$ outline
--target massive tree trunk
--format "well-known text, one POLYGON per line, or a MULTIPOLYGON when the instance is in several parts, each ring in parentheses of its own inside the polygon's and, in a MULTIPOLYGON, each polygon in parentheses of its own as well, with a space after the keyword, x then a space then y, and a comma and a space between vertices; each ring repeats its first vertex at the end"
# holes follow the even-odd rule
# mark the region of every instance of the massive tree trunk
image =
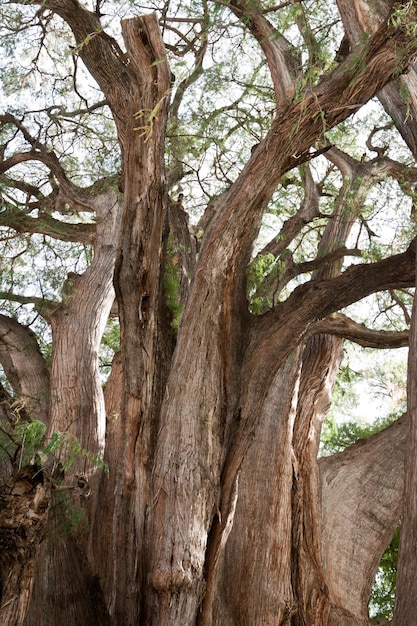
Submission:
MULTIPOLYGON (((258 317, 249 312, 246 294, 247 270, 264 211, 283 174, 312 158, 316 145, 323 145, 325 131, 341 123, 406 69, 417 48, 416 39, 382 15, 369 38, 359 43, 341 63, 314 88, 307 87, 294 99, 297 71, 286 60, 292 49, 282 39, 263 39, 274 32, 262 13, 254 10, 246 26, 260 42, 270 66, 278 108, 270 129, 232 185, 214 201, 197 259, 187 257, 195 248, 180 208, 168 197, 165 176, 164 147, 172 76, 155 14, 122 21, 125 53, 100 31, 99 17, 72 0, 48 0, 41 5, 62 17, 71 29, 83 61, 105 95, 113 115, 122 155, 121 190, 78 196, 48 155, 38 151, 35 158, 54 170, 68 199, 95 212, 94 258, 83 275, 69 274, 60 303, 51 303, 43 313, 52 325, 54 347, 50 374, 25 329, 7 318, 0 320, 4 367, 30 412, 48 423, 47 436, 59 431, 68 434, 59 459, 64 465, 70 442, 76 439, 88 453, 69 468, 51 500, 56 504, 60 489, 70 491, 72 502, 86 511, 90 531, 63 536, 58 517, 49 514, 50 543, 44 542, 26 626, 91 625, 215 626, 256 625, 362 626, 368 623, 367 604, 375 569, 403 510, 401 493, 405 433, 403 421, 338 456, 317 461, 320 432, 342 356, 342 320, 328 316, 378 290, 415 284, 415 240, 404 253, 373 263, 356 265, 341 274, 341 255, 331 256, 343 247, 371 180, 394 166, 386 160, 363 164, 326 145, 328 159, 341 171, 344 183, 318 249, 318 258, 329 256, 328 265, 314 267, 312 279, 297 287, 287 299, 258 317), (182 258, 192 276, 180 286, 184 308, 177 334, 173 328, 163 289, 169 228, 173 241, 190 243, 182 258), (104 392, 99 378, 97 356, 100 340, 116 295, 122 340, 104 392), (41 380, 31 380, 17 352, 25 341, 41 380), (95 454, 109 464, 109 474, 97 472, 95 454), (49 388, 49 416, 39 392, 49 388)), ((2 561, 2 580, 10 580, 11 591, 3 584, 1 605, 10 607, 9 624, 23 624, 38 548, 27 547, 27 572, 16 571, 16 562, 2 561)), ((287 223, 281 244, 292 227, 301 229, 305 216, 318 214, 311 175, 306 173, 311 188, 300 211, 300 225, 287 223)), ((390 105, 386 107, 406 137, 406 120, 390 105)), ((245 3, 230 3, 234 14, 245 19, 245 3)), ((47 516, 49 490, 41 513, 47 516)), ((348 9, 339 1, 345 22, 348 9)), ((347 35, 357 41, 357 28, 347 35)))

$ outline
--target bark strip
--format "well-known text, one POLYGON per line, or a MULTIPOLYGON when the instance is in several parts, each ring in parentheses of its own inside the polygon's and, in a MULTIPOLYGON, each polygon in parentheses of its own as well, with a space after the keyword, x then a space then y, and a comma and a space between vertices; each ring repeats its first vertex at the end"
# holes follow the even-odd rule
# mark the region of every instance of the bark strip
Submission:
POLYGON ((417 612, 417 521, 417 297, 414 296, 411 321, 407 379, 407 403, 408 409, 407 432, 407 443, 405 457, 404 495, 404 510, 401 528, 401 534, 399 550, 397 574, 396 600, 393 621, 393 626, 402 626, 414 623, 417 612))

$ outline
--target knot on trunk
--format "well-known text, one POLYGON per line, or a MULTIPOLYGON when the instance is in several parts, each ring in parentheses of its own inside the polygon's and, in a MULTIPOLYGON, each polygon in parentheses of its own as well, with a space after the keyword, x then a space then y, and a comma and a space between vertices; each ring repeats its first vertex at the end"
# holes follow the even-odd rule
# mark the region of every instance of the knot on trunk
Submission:
POLYGON ((153 572, 151 579, 151 584, 157 592, 167 592, 174 593, 188 588, 191 586, 192 580, 190 573, 186 571, 182 568, 178 568, 173 570, 166 570, 159 568, 153 572))

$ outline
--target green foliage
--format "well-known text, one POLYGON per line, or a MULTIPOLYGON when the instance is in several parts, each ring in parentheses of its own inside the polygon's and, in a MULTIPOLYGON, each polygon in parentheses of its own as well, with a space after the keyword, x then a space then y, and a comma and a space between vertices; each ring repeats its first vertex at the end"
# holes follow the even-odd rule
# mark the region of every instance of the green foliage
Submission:
POLYGON ((274 255, 270 254, 259 254, 252 262, 249 266, 247 287, 251 313, 260 314, 272 306, 272 301, 270 297, 262 294, 262 287, 265 281, 272 271, 278 272, 274 255))
POLYGON ((18 420, 15 424, 5 421, 0 423, 0 465, 7 459, 12 462, 13 466, 19 469, 34 462, 35 457, 41 448, 46 428, 45 424, 37 420, 28 421, 18 420))
POLYGON ((47 475, 51 481, 53 492, 53 505, 51 511, 55 517, 59 528, 66 533, 88 530, 88 522, 86 512, 73 495, 74 487, 66 485, 63 481, 64 473, 69 470, 75 464, 85 459, 94 467, 108 474, 108 466, 99 455, 92 454, 82 447, 76 439, 68 433, 54 432, 48 440, 45 439, 46 425, 38 420, 21 416, 15 403, 11 415, 15 418, 9 421, 3 420, 0 424, 0 465, 8 461, 13 471, 19 471, 23 468, 33 466, 47 475))
POLYGON ((389 19, 393 26, 397 28, 402 28, 410 37, 417 37, 417 23, 414 19, 410 19, 413 13, 415 14, 416 4, 415 0, 410 0, 407 2, 400 2, 394 3, 389 19))
POLYGON ((99 355, 99 366, 102 375, 106 380, 110 372, 113 356, 120 350, 120 326, 117 318, 109 318, 101 341, 99 355))
POLYGON ((99 455, 93 454, 88 451, 69 433, 54 432, 47 441, 45 437, 46 425, 36 419, 31 419, 26 416, 21 416, 16 404, 11 406, 13 419, 9 420, 3 420, 0 424, 0 464, 8 460, 15 469, 20 469, 26 465, 35 464, 43 467, 50 457, 55 458, 63 471, 68 470, 79 460, 86 459, 96 468, 108 472, 108 466, 99 455))
POLYGON ((87 460, 95 467, 103 471, 108 472, 108 466, 99 455, 93 454, 81 446, 78 440, 69 433, 63 433, 56 431, 51 436, 49 440, 43 448, 38 451, 40 458, 44 458, 50 455, 52 455, 58 459, 63 470, 68 470, 77 462, 83 459, 87 460))
POLYGON ((392 619, 395 600, 396 581, 397 565, 401 526, 399 525, 396 530, 392 539, 381 559, 377 573, 374 582, 370 602, 370 614, 372 618, 381 618, 392 619))
POLYGON ((59 530, 66 534, 70 534, 78 531, 85 532, 89 530, 88 518, 85 509, 80 505, 75 503, 69 492, 65 490, 55 490, 53 505, 51 509, 51 512, 55 519, 59 530))
POLYGON ((377 420, 371 424, 360 424, 356 422, 343 422, 338 424, 333 417, 326 420, 323 427, 320 452, 322 456, 327 456, 335 453, 340 452, 360 439, 366 439, 371 435, 376 433, 382 430, 388 426, 394 421, 395 417, 389 417, 377 420))
POLYGON ((171 314, 171 323, 174 330, 177 332, 183 306, 181 300, 181 271, 179 265, 179 260, 172 242, 169 241, 167 248, 166 261, 164 271, 163 283, 165 293, 166 303, 171 314))

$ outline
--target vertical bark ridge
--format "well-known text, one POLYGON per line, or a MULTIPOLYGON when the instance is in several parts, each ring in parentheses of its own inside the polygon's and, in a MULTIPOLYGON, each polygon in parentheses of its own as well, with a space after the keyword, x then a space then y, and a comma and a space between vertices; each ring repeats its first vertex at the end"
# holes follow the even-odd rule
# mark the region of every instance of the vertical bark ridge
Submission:
POLYGON ((405 469, 403 495, 404 504, 398 560, 396 592, 396 600, 393 619, 393 626, 413 624, 417 611, 417 556, 416 552, 417 540, 417 528, 416 524, 417 514, 417 299, 415 294, 414 297, 411 320, 407 379, 407 442, 405 454, 405 469))
POLYGON ((300 609, 298 620, 294 617, 294 624, 305 624, 316 626, 327 623, 330 606, 329 593, 322 570, 320 548, 320 495, 317 462, 317 453, 322 422, 329 407, 331 393, 342 355, 342 340, 324 335, 319 335, 308 340, 304 350, 297 412, 293 436, 294 464, 293 485, 292 554, 293 560, 292 583, 294 591, 297 596, 300 609))
POLYGON ((104 402, 98 366, 98 349, 114 297, 112 280, 116 250, 116 242, 120 221, 120 207, 115 193, 110 192, 97 197, 93 202, 95 206, 97 218, 97 229, 94 247, 94 256, 90 265, 82 275, 70 273, 62 292, 62 302, 50 316, 54 340, 51 370, 51 385, 50 416, 47 437, 56 431, 73 435, 85 449, 94 454, 104 451, 105 417, 104 402))
POLYGON ((120 316, 123 389, 120 410, 120 427, 123 432, 122 466, 117 467, 116 508, 119 512, 112 532, 118 534, 118 542, 123 548, 123 555, 119 554, 117 558, 123 560, 126 570, 126 579, 117 581, 117 590, 112 592, 112 609, 114 618, 127 626, 146 621, 147 572, 148 560, 145 543, 147 509, 153 505, 150 499, 151 473, 155 443, 159 427, 159 413, 172 351, 172 338, 164 303, 163 284, 164 260, 168 224, 167 215, 168 202, 165 177, 164 146, 171 77, 156 14, 121 21, 122 31, 129 59, 129 73, 131 80, 123 132, 119 137, 123 146, 124 206, 119 252, 115 270, 115 284, 120 316))
POLYGON ((57 626, 63 624, 69 626, 111 626, 99 579, 86 558, 85 553, 76 538, 62 528, 64 523, 58 497, 55 492, 52 503, 53 510, 50 514, 47 537, 42 544, 39 564, 34 586, 33 597, 24 626, 57 626), (51 580, 55 582, 51 594, 51 580), (38 597, 42 597, 42 602, 35 601, 38 597))
MULTIPOLYGON (((224 557, 219 558, 219 574, 212 573, 215 584, 215 596, 206 600, 208 606, 212 602, 212 621, 206 616, 205 624, 250 624, 254 626, 271 626, 282 623, 293 612, 294 602, 290 578, 291 528, 291 442, 296 403, 300 357, 299 351, 295 351, 276 375, 272 385, 264 390, 265 396, 262 409, 262 417, 239 473, 239 493, 232 527, 224 552, 224 557)), ((218 519, 218 525, 226 522, 218 519)), ((209 609, 203 605, 203 613, 209 609)))

